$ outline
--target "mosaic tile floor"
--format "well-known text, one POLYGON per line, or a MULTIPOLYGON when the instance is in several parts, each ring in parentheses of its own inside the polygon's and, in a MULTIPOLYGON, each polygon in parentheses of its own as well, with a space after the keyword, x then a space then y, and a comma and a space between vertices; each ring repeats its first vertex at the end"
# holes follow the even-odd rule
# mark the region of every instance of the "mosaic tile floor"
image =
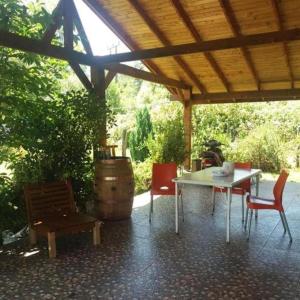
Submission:
MULTIPOLYGON (((0 299, 300 299, 300 184, 288 183, 284 195, 287 216, 294 240, 290 246, 288 236, 284 236, 279 216, 276 212, 260 212, 258 221, 253 223, 250 242, 246 242, 246 236, 242 228, 239 196, 233 198, 231 244, 225 244, 225 228, 224 205, 220 196, 217 202, 216 213, 212 217, 210 213, 211 206, 207 199, 201 202, 195 198, 185 202, 185 222, 180 224, 180 235, 174 234, 174 198, 170 197, 158 198, 154 203, 154 217, 151 226, 148 221, 149 204, 144 204, 142 197, 136 198, 134 211, 131 220, 116 222, 106 222, 102 229, 102 245, 97 248, 93 247, 91 234, 84 234, 58 239, 57 246, 58 258, 53 260, 48 260, 46 244, 43 240, 34 250, 29 248, 26 239, 0 249, 0 299)), ((261 195, 268 196, 272 190, 273 182, 263 182, 261 186, 261 195)))

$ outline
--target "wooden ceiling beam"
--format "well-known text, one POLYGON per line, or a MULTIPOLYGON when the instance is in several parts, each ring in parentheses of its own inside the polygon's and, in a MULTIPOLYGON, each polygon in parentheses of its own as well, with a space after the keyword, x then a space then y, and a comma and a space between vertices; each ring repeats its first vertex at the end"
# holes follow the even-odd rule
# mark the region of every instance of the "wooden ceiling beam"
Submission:
MULTIPOLYGON (((232 32, 235 37, 238 37, 242 36, 241 30, 237 20, 231 6, 229 1, 227 0, 219 0, 219 2, 232 32)), ((246 47, 242 45, 241 48, 242 54, 250 71, 253 78, 256 84, 258 90, 260 90, 260 83, 257 70, 255 68, 250 52, 246 47)))
POLYGON ((215 40, 184 44, 148 49, 110 55, 101 56, 98 60, 105 64, 147 59, 164 57, 182 55, 195 53, 206 52, 238 48, 246 46, 252 46, 276 43, 286 41, 300 40, 300 28, 296 28, 287 30, 256 34, 215 40))
MULTIPOLYGON (((0 46, 7 47, 23 51, 35 53, 41 55, 63 60, 78 64, 103 67, 103 64, 99 63, 99 58, 91 55, 82 53, 72 50, 53 45, 48 45, 43 42, 29 38, 20 36, 16 34, 0 30, 0 46)), ((127 75, 164 85, 178 88, 187 89, 192 88, 185 83, 181 81, 175 80, 162 75, 155 74, 124 65, 114 64, 104 65, 105 69, 106 69, 127 75)))
POLYGON ((167 86, 174 87, 181 89, 190 89, 191 87, 183 82, 155 74, 141 70, 122 64, 111 64, 109 65, 104 65, 105 69, 109 70, 109 71, 126 75, 136 78, 141 79, 152 82, 165 85, 167 86))
MULTIPOLYGON (((86 5, 104 22, 104 24, 114 32, 116 36, 118 36, 123 43, 132 51, 140 50, 140 47, 138 45, 126 32, 106 11, 100 4, 97 0, 83 0, 86 5)), ((151 71, 156 74, 162 76, 166 76, 155 63, 149 60, 146 60, 142 59, 143 64, 151 71)), ((172 89, 168 88, 172 95, 174 92, 172 89)))
POLYGON ((43 36, 42 40, 47 44, 51 44, 51 42, 55 35, 55 32, 61 27, 63 22, 62 17, 63 13, 62 0, 60 0, 57 5, 52 14, 52 18, 51 22, 47 28, 43 36))
MULTIPOLYGON (((277 0, 271 0, 271 3, 272 7, 276 20, 278 27, 280 31, 284 31, 284 24, 281 13, 280 12, 279 4, 277 0)), ((291 64, 288 46, 286 42, 283 42, 283 49, 285 56, 286 64, 288 69, 289 75, 291 82, 291 87, 294 88, 294 76, 291 64)))
MULTIPOLYGON (((187 28, 190 32, 196 42, 202 42, 203 40, 200 34, 196 28, 179 0, 171 0, 172 3, 175 8, 178 15, 182 20, 187 28)), ((231 90, 230 84, 223 72, 221 68, 218 64, 213 56, 210 52, 205 52, 203 53, 206 59, 209 63, 216 74, 217 76, 223 84, 225 88, 228 92, 231 90)))
MULTIPOLYGON (((192 103, 195 104, 231 103, 254 102, 269 101, 292 100, 300 100, 300 89, 298 88, 296 89, 286 89, 268 90, 252 91, 248 91, 225 93, 208 93, 204 95, 202 94, 193 94, 191 98, 192 103)), ((172 96, 171 100, 181 100, 173 96, 172 96)))
MULTIPOLYGON (((171 42, 170 41, 157 25, 151 18, 137 0, 128 0, 129 2, 136 11, 148 26, 149 28, 164 46, 171 46, 171 42)), ((178 56, 175 56, 174 59, 175 61, 183 70, 194 83, 197 87, 202 93, 206 93, 206 89, 204 85, 202 84, 198 78, 193 72, 186 62, 185 63, 184 59, 178 56)))
POLYGON ((73 0, 63 0, 63 19, 64 39, 64 47, 68 49, 73 50, 73 42, 74 38, 73 25, 73 16, 71 8, 71 3, 73 3, 73 0))

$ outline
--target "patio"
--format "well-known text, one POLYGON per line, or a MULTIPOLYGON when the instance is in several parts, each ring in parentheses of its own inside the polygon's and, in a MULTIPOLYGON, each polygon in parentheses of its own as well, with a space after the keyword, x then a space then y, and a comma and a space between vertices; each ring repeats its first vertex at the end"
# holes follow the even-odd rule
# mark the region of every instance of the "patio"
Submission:
MULTIPOLYGON (((300 291, 300 222, 298 217, 300 210, 299 183, 288 182, 284 194, 284 204, 294 240, 291 246, 287 235, 283 237, 283 230, 278 213, 268 211, 259 213, 258 221, 253 224, 250 241, 246 242, 246 235, 242 228, 240 212, 240 199, 234 195, 232 211, 232 232, 230 245, 225 243, 225 214, 222 201, 219 194, 215 215, 211 216, 210 202, 196 199, 185 203, 185 223, 181 224, 179 236, 174 233, 174 197, 165 197, 154 202, 154 217, 151 226, 148 221, 149 197, 145 195, 136 197, 132 219, 119 222, 106 222, 102 228, 102 244, 97 248, 93 247, 90 233, 79 236, 67 236, 57 241, 58 259, 48 259, 47 244, 42 242, 37 249, 28 249, 27 239, 0 250, 0 299, 97 299, 167 299, 171 298, 186 299, 299 299, 300 291)), ((260 195, 270 196, 274 182, 262 181, 260 195)))

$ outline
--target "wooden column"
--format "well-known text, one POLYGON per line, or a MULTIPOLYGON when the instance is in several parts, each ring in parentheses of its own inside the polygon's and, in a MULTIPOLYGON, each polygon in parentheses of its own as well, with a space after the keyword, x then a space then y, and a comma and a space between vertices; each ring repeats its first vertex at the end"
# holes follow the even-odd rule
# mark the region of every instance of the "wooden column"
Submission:
POLYGON ((192 125, 192 104, 190 100, 186 101, 184 101, 184 116, 183 120, 184 124, 184 132, 185 150, 185 154, 184 169, 186 170, 190 170, 191 166, 191 145, 192 125))
MULTIPOLYGON (((95 92, 100 101, 104 101, 104 107, 106 107, 105 90, 105 75, 104 68, 96 67, 91 67, 91 80, 94 87, 95 92)), ((105 121, 102 127, 99 132, 99 145, 101 146, 105 146, 106 144, 107 135, 106 120, 105 121)))

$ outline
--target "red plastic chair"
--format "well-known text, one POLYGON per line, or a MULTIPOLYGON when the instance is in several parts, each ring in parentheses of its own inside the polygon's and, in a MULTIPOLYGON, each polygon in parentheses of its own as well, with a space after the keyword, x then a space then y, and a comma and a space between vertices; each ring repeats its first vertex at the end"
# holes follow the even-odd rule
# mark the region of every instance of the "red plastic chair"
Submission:
MULTIPOLYGON (((252 180, 248 179, 242 182, 241 182, 239 186, 232 188, 232 194, 237 194, 242 196, 242 222, 244 222, 244 197, 247 193, 251 195, 251 181, 252 180)), ((213 203, 213 210, 212 214, 214 214, 215 204, 215 193, 218 192, 222 192, 226 193, 227 192, 227 188, 221 187, 213 187, 212 193, 213 203)), ((251 170, 251 163, 249 162, 236 162, 234 165, 235 169, 240 169, 251 170)))
MULTIPOLYGON (((154 163, 152 169, 152 178, 150 194, 151 198, 150 206, 149 221, 150 223, 151 221, 151 217, 153 213, 153 196, 156 195, 175 195, 175 183, 171 180, 177 177, 177 167, 176 163, 154 163)), ((182 216, 183 214, 183 208, 182 195, 180 191, 179 192, 179 193, 181 200, 182 216)))
POLYGON ((250 236, 251 224, 253 214, 253 210, 268 209, 276 210, 279 212, 280 216, 284 229, 284 233, 288 231, 290 242, 292 242, 292 238, 283 207, 282 202, 282 197, 284 188, 289 174, 286 170, 282 170, 274 186, 273 191, 274 199, 270 199, 253 196, 248 196, 246 201, 247 205, 246 216, 245 231, 247 228, 248 213, 250 208, 250 218, 249 223, 248 240, 250 236))

